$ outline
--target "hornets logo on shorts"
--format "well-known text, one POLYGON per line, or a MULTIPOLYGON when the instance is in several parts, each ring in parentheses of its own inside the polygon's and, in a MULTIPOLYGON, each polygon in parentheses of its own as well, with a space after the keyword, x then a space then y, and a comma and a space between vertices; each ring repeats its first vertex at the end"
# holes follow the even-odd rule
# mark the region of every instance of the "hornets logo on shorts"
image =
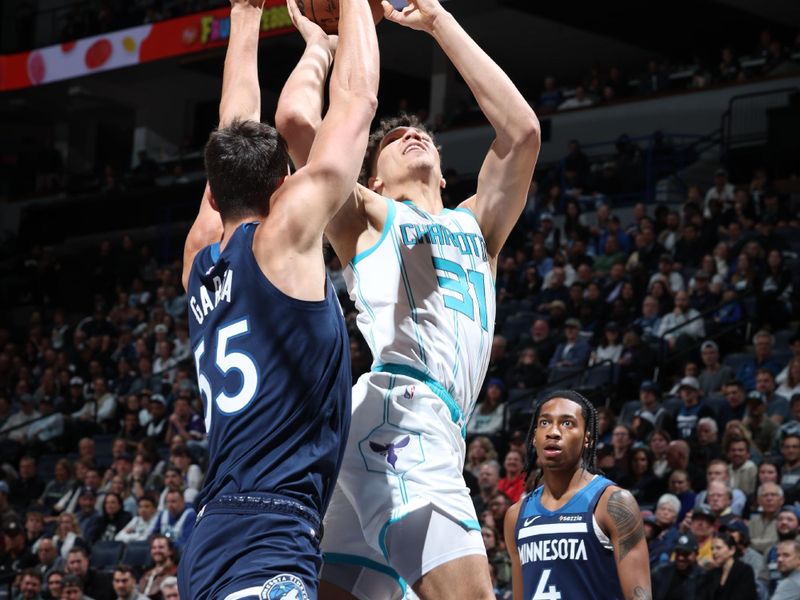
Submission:
POLYGON ((268 580, 264 585, 258 597, 262 600, 310 600, 302 580, 296 576, 289 574, 282 574, 268 580))

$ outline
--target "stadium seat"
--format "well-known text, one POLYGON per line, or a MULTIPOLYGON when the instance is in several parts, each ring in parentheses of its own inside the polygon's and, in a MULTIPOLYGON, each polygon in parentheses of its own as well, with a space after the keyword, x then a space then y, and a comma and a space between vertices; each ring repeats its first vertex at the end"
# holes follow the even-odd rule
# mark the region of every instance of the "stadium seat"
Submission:
POLYGON ((124 542, 110 541, 100 541, 95 543, 92 549, 90 563, 92 567, 100 570, 114 567, 119 561, 125 546, 124 542))
POLYGON ((714 411, 715 417, 719 415, 722 407, 726 402, 725 396, 723 394, 716 393, 710 394, 702 401, 714 411))
POLYGON ((753 353, 742 352, 744 353, 732 353, 727 355, 723 360, 723 364, 730 367, 733 370, 734 374, 738 372, 739 369, 742 365, 753 357, 753 353))
POLYGON ((779 331, 774 334, 774 349, 779 350, 789 349, 789 341, 797 332, 792 329, 785 329, 779 331))
POLYGON ((641 406, 641 402, 638 400, 630 400, 632 401, 625 402, 620 412, 619 419, 620 422, 625 425, 630 426, 632 419, 641 406))
POLYGON ((140 575, 150 560, 150 545, 148 541, 139 541, 135 542, 129 542, 126 547, 122 558, 122 562, 130 566, 140 575))
POLYGON ((602 387, 606 387, 612 385, 616 380, 615 365, 611 363, 604 363, 593 366, 586 371, 584 376, 582 386, 587 388, 602 387))
POLYGON ((503 336, 511 343, 514 343, 523 334, 528 332, 532 323, 534 318, 534 314, 530 312, 519 312, 507 318, 504 324, 502 331, 503 336))
POLYGON ((784 349, 778 349, 774 350, 772 358, 781 366, 786 366, 793 357, 793 353, 790 349, 786 348, 784 349))

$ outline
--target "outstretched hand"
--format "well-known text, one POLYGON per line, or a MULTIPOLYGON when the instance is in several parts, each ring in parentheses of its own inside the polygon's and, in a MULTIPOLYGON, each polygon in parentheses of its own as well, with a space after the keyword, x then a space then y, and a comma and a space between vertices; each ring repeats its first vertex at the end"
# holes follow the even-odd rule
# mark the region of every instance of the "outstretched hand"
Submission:
POLYGON ((406 0, 407 6, 400 10, 395 9, 393 5, 387 0, 383 0, 382 4, 384 11, 384 17, 389 20, 404 26, 417 30, 430 32, 437 18, 446 12, 438 0, 406 0))
POLYGON ((335 53, 338 42, 338 36, 326 34, 320 26, 305 16, 298 6, 296 0, 287 0, 287 6, 289 14, 293 24, 303 38, 306 44, 313 43, 327 42, 328 47, 333 55, 335 53))

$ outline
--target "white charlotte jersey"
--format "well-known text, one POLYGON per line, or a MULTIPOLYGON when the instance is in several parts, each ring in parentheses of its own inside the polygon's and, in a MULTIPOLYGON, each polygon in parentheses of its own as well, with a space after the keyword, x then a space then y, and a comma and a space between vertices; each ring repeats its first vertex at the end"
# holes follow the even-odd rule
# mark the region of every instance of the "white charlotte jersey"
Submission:
POLYGON ((440 385, 455 401, 465 422, 470 416, 487 371, 495 321, 495 287, 484 239, 474 215, 468 209, 444 210, 438 215, 428 214, 409 201, 402 202, 387 199, 388 213, 381 238, 373 247, 357 255, 344 270, 348 291, 358 310, 358 326, 370 347, 373 357, 372 370, 380 370, 385 365, 397 365, 419 372, 440 385))

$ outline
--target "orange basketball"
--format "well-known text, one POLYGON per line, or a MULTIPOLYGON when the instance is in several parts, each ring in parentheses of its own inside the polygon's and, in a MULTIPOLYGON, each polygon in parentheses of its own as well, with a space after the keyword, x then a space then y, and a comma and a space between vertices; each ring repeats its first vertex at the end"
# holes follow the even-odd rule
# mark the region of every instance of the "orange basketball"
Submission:
MULTIPOLYGON (((318 24, 327 33, 335 35, 338 31, 339 7, 339 0, 297 0, 298 7, 302 13, 312 21, 318 24)), ((383 17, 383 10, 380 0, 368 0, 372 11, 374 22, 377 24, 383 17)))

